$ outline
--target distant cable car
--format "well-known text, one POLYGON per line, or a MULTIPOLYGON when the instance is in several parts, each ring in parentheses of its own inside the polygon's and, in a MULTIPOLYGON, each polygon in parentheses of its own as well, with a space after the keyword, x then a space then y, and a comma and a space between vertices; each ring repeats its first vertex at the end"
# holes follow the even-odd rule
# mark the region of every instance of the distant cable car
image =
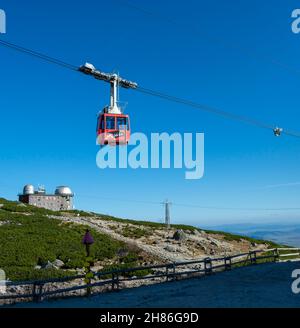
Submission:
POLYGON ((277 127, 273 129, 274 134, 276 137, 280 137, 283 131, 283 129, 278 127, 277 127))
POLYGON ((135 83, 121 78, 115 74, 109 74, 98 71, 92 64, 87 63, 80 67, 79 71, 92 76, 99 80, 103 80, 110 83, 110 105, 105 107, 101 113, 99 113, 97 121, 97 143, 100 145, 126 145, 130 139, 130 123, 129 116, 123 113, 118 101, 118 87, 137 89, 137 84, 135 83))

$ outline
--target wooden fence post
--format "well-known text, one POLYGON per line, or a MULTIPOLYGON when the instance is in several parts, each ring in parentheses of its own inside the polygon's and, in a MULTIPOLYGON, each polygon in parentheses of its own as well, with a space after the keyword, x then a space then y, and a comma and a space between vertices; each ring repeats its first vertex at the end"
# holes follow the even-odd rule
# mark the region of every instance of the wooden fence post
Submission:
POLYGON ((177 263, 173 262, 173 277, 172 281, 175 281, 176 279, 176 274, 175 276, 176 270, 176 264, 177 263))
POLYGON ((232 268, 232 260, 230 256, 229 257, 225 257, 224 259, 225 263, 225 270, 231 270, 232 268))
POLYGON ((112 289, 113 291, 118 290, 119 290, 119 273, 113 273, 112 276, 112 289))
POLYGON ((112 277, 112 289, 114 292, 115 288, 115 275, 113 272, 112 277))
POLYGON ((168 278, 169 272, 169 267, 167 263, 166 268, 166 280, 168 283, 168 280, 169 276, 168 278))
POLYGON ((275 263, 277 259, 278 261, 280 257, 280 256, 278 248, 277 248, 273 250, 274 260, 275 263))
POLYGON ((205 273, 206 275, 210 275, 212 272, 212 262, 211 258, 205 258, 204 261, 205 273))
POLYGON ((119 273, 117 273, 116 278, 117 291, 118 289, 119 291, 120 286, 119 285, 120 281, 119 283, 119 273))
POLYGON ((40 302, 42 301, 43 285, 43 284, 40 284, 39 287, 38 296, 38 300, 37 298, 38 302, 40 302))
POLYGON ((37 296, 36 289, 37 285, 34 281, 32 288, 33 302, 36 302, 37 300, 37 296))
POLYGON ((33 296, 33 301, 36 302, 41 302, 42 298, 43 286, 43 284, 38 282, 34 282, 33 284, 33 288, 32 292, 33 296))
POLYGON ((255 251, 251 251, 250 254, 250 260, 251 264, 256 264, 257 262, 257 252, 255 251))

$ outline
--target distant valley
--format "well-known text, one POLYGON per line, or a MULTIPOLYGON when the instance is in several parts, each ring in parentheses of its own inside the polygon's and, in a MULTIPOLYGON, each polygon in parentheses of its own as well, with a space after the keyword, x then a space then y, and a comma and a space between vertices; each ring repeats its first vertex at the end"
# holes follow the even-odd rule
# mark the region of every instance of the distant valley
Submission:
POLYGON ((296 247, 300 247, 300 223, 293 223, 289 224, 285 223, 281 224, 280 223, 272 224, 255 224, 248 223, 246 224, 232 224, 226 225, 210 226, 206 228, 215 230, 219 230, 232 233, 244 235, 250 237, 259 239, 270 240, 277 243, 296 247))

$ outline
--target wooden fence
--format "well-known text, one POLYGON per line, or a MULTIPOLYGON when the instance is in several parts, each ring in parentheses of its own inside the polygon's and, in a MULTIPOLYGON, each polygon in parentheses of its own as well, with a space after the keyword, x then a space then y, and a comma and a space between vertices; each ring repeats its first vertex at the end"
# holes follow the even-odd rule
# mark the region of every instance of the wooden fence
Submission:
POLYGON ((13 303, 30 301, 39 302, 46 299, 53 298, 58 298, 74 296, 83 296, 100 293, 106 291, 114 291, 129 287, 134 282, 139 281, 141 286, 145 281, 150 284, 189 278, 203 275, 203 276, 218 272, 232 269, 236 267, 259 264, 260 263, 278 261, 283 258, 300 258, 300 249, 288 248, 278 248, 263 251, 259 250, 246 253, 218 258, 207 258, 200 260, 182 262, 178 262, 149 266, 143 266, 134 268, 105 272, 93 273, 93 277, 88 284, 85 281, 86 275, 79 275, 56 279, 19 282, 7 282, 6 287, 7 293, 0 296, 0 305, 13 303), (138 274, 143 270, 147 270, 152 273, 145 276, 138 274))

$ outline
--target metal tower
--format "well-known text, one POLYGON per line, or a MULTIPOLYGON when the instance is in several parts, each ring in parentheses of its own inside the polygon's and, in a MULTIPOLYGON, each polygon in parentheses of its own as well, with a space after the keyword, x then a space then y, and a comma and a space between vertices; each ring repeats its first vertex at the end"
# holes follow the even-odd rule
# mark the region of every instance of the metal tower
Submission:
POLYGON ((172 203, 167 200, 166 201, 162 203, 165 207, 165 223, 167 228, 170 229, 170 225, 171 221, 170 216, 170 205, 172 205, 172 203))

